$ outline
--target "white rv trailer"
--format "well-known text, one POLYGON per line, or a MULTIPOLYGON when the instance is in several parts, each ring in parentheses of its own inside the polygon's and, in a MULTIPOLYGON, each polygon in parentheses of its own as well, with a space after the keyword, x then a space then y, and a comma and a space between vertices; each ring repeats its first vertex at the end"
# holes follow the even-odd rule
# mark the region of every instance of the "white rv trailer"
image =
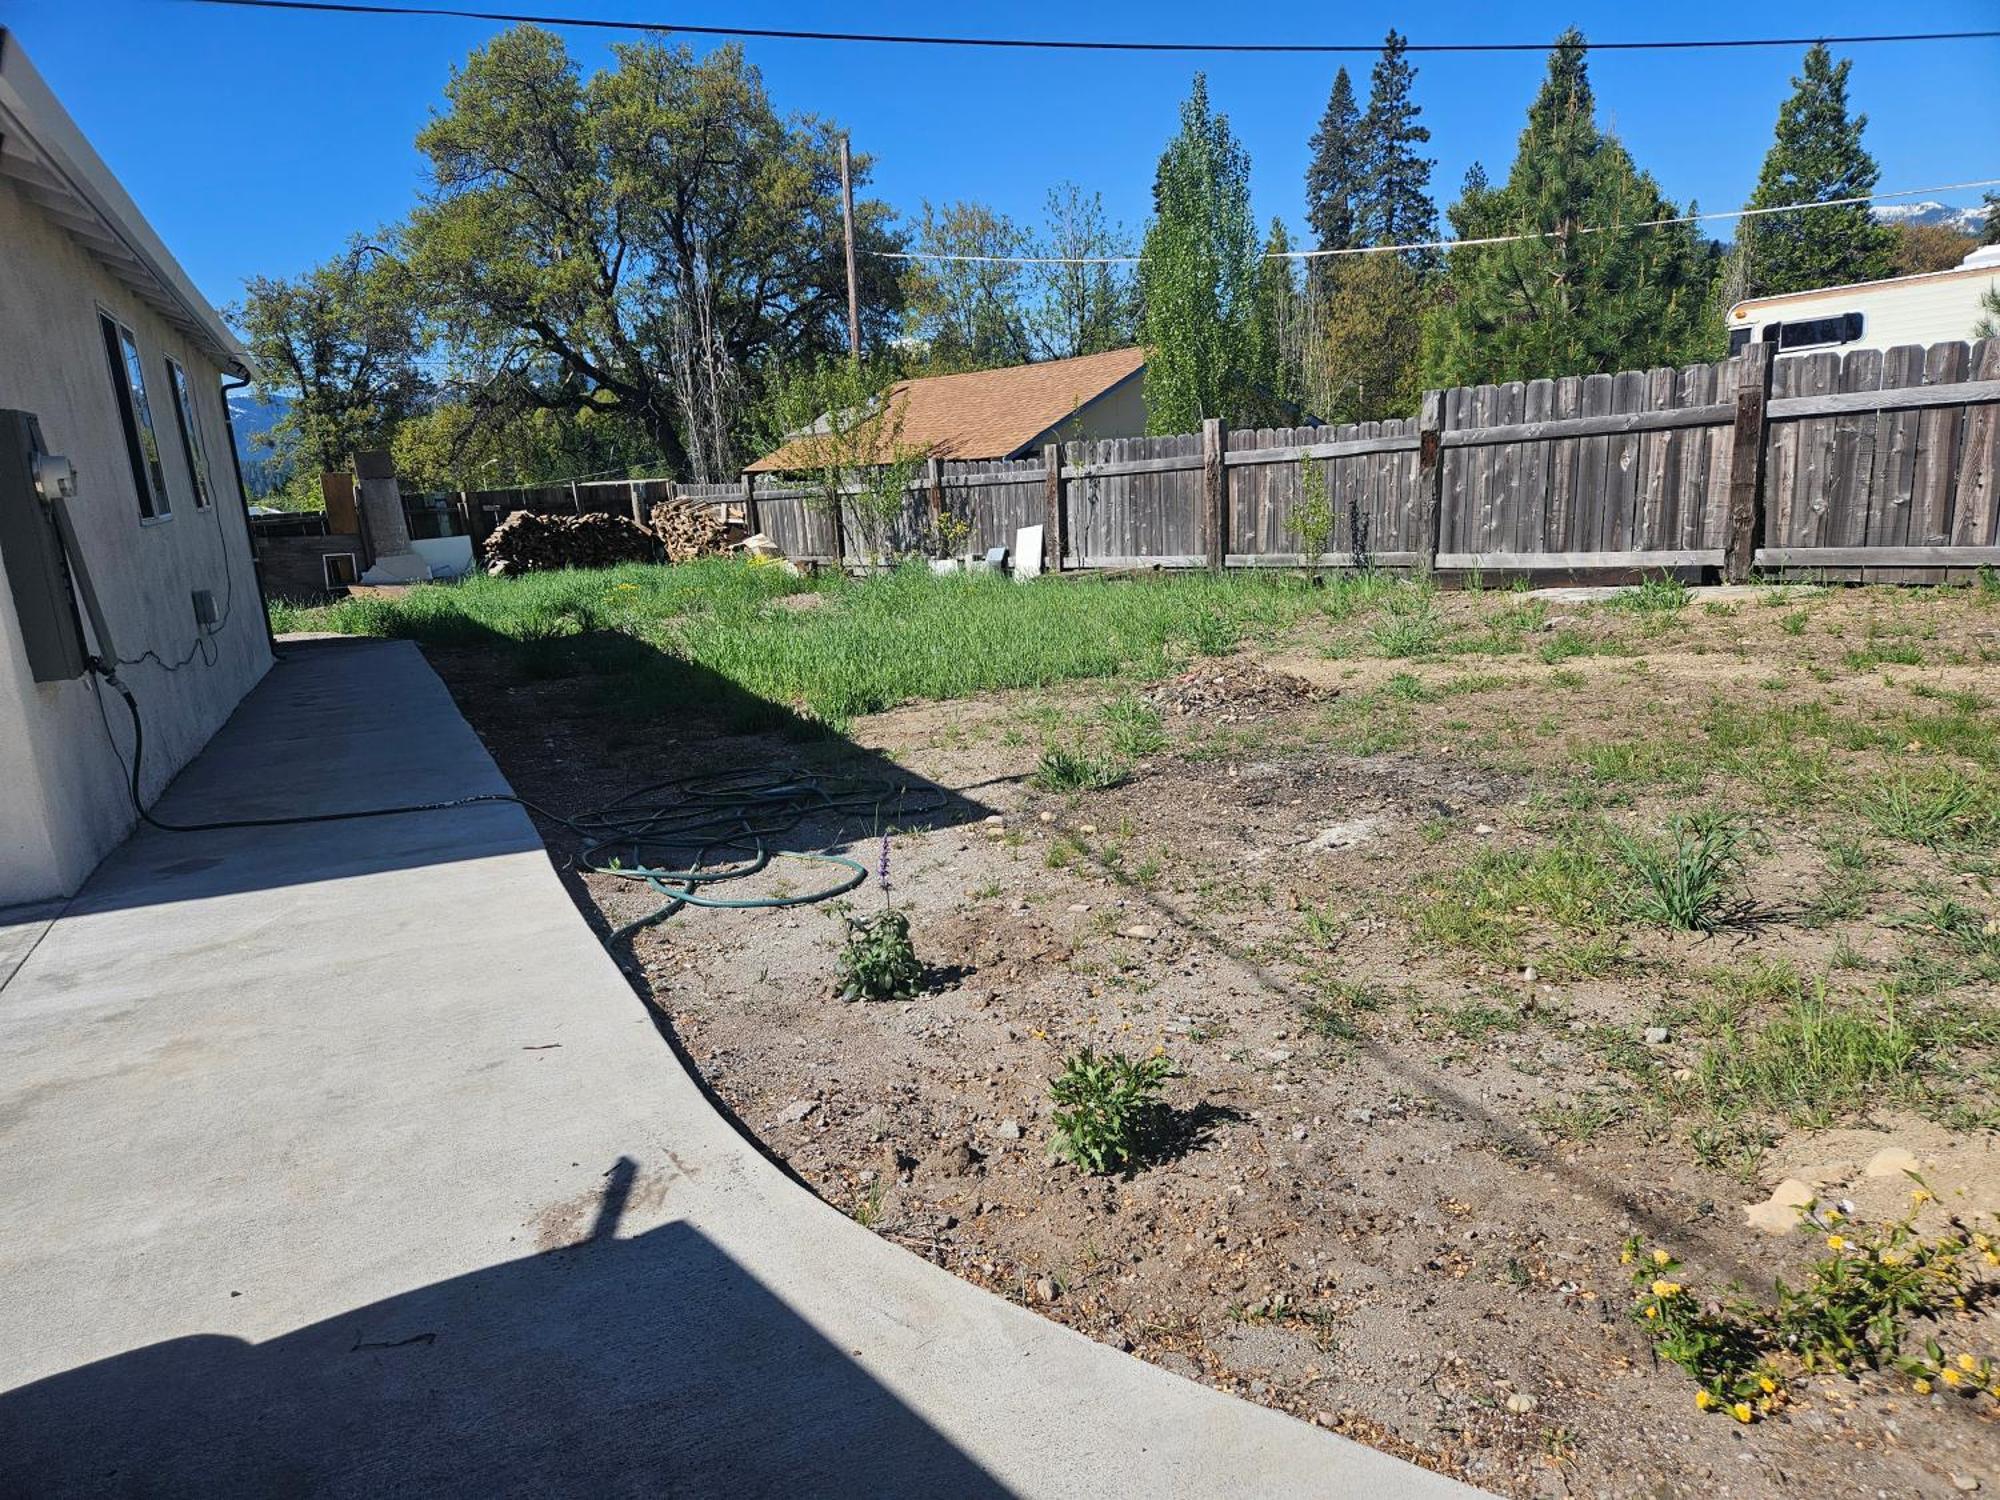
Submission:
POLYGON ((2000 286, 2000 245, 1976 249, 1955 269, 1749 300, 1729 309, 1729 351, 1735 354, 1755 339, 1774 344, 1779 355, 1850 349, 1886 350, 1900 345, 1927 345, 1970 338, 1982 314, 1981 297, 1989 288, 2000 286))

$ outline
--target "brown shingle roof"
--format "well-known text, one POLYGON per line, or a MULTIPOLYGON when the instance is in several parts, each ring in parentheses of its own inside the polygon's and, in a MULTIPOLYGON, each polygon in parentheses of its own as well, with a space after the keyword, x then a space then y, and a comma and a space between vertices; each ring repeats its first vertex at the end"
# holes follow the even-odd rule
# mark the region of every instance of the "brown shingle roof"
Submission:
MULTIPOLYGON (((1080 405, 1092 400, 1140 370, 1146 361, 1143 349, 1129 348, 1089 356, 954 375, 927 377, 898 383, 891 394, 902 410, 901 444, 939 458, 990 459, 1007 458, 1065 420, 1080 405)), ((748 466, 748 472, 770 472, 811 466, 802 441, 796 440, 748 466)))

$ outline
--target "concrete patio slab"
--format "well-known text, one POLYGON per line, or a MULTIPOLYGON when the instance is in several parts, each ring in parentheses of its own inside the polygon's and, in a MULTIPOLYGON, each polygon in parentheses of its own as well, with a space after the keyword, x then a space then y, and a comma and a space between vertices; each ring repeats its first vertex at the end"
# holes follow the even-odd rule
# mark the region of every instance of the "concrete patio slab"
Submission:
MULTIPOLYGON (((780 1174, 712 1109, 569 900, 524 813, 503 804, 353 822, 225 832, 136 834, 56 919, 30 913, 2 938, 0 1055, 0 1493, 12 1495, 1357 1496, 1399 1500, 1474 1492, 1277 1414, 1185 1382, 976 1289, 866 1231, 780 1174)), ((294 646, 156 810, 179 823, 338 810, 505 790, 498 771, 414 647, 344 640, 294 646)))

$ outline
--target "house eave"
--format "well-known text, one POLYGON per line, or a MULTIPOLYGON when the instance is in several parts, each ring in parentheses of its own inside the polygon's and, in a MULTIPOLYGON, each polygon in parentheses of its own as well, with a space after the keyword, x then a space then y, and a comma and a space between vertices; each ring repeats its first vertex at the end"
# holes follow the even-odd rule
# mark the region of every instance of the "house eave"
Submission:
POLYGON ((13 182, 24 196, 164 320, 202 348, 222 368, 246 377, 253 373, 247 352, 199 292, 29 61, 15 34, 0 26, 0 174, 13 182))

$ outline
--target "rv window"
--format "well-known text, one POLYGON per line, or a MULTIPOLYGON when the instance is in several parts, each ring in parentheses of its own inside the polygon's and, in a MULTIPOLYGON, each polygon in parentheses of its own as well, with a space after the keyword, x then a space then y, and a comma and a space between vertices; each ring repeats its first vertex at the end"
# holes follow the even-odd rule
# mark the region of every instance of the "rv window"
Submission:
POLYGON ((1739 353, 1751 342, 1753 330, 1746 328, 1731 329, 1729 336, 1728 351, 1731 355, 1739 353))
POLYGON ((1778 328, 1778 342, 1780 350, 1786 350, 1851 342, 1861 337, 1864 317, 1859 312, 1841 315, 1783 323, 1778 328))

